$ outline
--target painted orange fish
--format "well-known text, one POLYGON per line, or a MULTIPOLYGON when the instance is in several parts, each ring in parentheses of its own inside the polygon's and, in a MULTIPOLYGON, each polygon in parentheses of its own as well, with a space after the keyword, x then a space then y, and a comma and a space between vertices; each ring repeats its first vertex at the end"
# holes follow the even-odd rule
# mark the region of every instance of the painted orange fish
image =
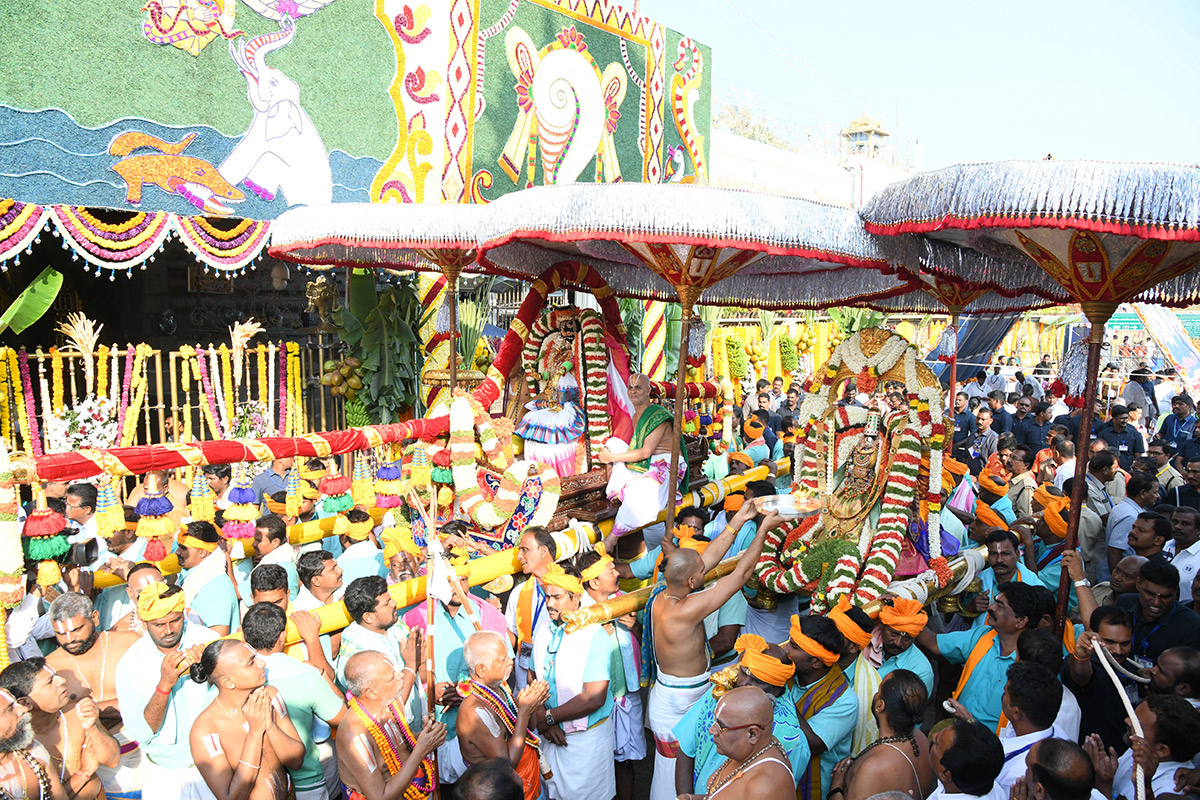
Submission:
POLYGON ((190 133, 177 143, 169 143, 144 132, 128 131, 117 135, 110 144, 108 153, 122 159, 111 167, 125 181, 127 188, 126 202, 135 205, 141 204, 143 188, 146 184, 156 185, 169 193, 181 195, 207 214, 228 215, 232 210, 221 201, 240 202, 245 199, 244 193, 226 181, 212 164, 206 160, 181 154, 196 137, 196 133, 190 133), (134 154, 139 149, 158 151, 134 154))

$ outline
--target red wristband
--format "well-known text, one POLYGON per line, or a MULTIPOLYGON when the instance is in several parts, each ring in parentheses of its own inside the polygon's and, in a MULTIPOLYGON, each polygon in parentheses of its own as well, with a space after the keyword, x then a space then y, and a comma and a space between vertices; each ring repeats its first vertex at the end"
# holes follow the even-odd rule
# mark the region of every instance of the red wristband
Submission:
POLYGON ((164 696, 170 696, 170 690, 163 692, 157 684, 155 688, 155 693, 164 696))

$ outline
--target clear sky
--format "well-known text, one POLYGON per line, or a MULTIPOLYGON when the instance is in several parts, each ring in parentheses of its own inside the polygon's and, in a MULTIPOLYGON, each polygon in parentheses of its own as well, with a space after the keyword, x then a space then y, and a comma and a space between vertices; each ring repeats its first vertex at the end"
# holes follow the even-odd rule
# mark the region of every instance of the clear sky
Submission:
POLYGON ((640 0, 642 13, 713 47, 715 100, 769 108, 793 136, 802 129, 834 131, 865 110, 894 134, 898 114, 902 157, 915 139, 921 169, 963 162, 1043 157, 1200 163, 1200 3, 1195 0, 1136 0, 1132 2, 1040 0, 932 2, 733 0, 640 0))

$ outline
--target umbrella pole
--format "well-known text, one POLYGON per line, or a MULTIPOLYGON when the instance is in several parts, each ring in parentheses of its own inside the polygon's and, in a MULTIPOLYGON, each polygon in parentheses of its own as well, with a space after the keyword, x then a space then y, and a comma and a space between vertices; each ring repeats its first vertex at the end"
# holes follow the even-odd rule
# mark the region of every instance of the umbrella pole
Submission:
POLYGON ((958 332, 961 310, 961 308, 950 308, 951 312, 951 334, 953 338, 953 351, 950 362, 949 393, 949 407, 953 416, 955 406, 957 390, 957 367, 958 345, 958 332))
POLYGON ((680 300, 682 314, 681 319, 680 349, 677 367, 676 393, 673 420, 670 467, 667 479, 669 488, 664 510, 667 537, 671 536, 676 505, 677 480, 682 432, 682 419, 686 394, 685 380, 690 322, 694 302, 699 293, 699 287, 689 286, 678 286, 677 290, 680 300))
MULTIPOLYGON (((1088 342, 1088 354, 1085 390, 1076 455, 1076 466, 1072 489, 1069 522, 1064 544, 1064 550, 1075 550, 1078 543, 1078 531, 1082 505, 1087 497, 1086 479, 1097 386, 1105 326, 1119 304, 1091 301, 1080 304, 1091 325, 1088 342)), ((1071 583, 1067 570, 1061 569, 1054 626, 1056 636, 1061 636, 1065 624, 1071 583)))
POLYGON ((449 373, 449 387, 452 400, 457 387, 458 367, 458 354, 457 345, 459 340, 457 299, 458 280, 463 268, 462 264, 457 259, 453 262, 442 266, 442 271, 447 281, 448 287, 447 295, 451 348, 448 367, 449 373))

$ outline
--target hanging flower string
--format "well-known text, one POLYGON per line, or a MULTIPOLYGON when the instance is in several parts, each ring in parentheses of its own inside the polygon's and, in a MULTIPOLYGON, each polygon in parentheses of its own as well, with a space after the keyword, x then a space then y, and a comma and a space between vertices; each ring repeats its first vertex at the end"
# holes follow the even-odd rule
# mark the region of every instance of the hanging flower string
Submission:
POLYGON ((108 366, 109 349, 108 346, 103 344, 99 346, 97 353, 97 370, 95 384, 95 393, 98 398, 104 399, 108 397, 107 390, 108 366))
POLYGON ((267 364, 267 350, 265 345, 260 344, 257 348, 257 363, 258 395, 259 399, 263 404, 269 417, 270 411, 269 378, 267 364))
MULTIPOLYGON (((267 403, 266 408, 269 415, 276 401, 276 389, 277 373, 276 364, 277 350, 274 342, 270 342, 267 351, 267 359, 265 370, 268 382, 267 403)), ((278 427, 277 430, 281 436, 283 434, 282 427, 278 427)))
POLYGON ((48 349, 52 365, 52 404, 51 408, 54 413, 59 413, 64 407, 64 388, 63 357, 58 348, 53 346, 48 349))
POLYGON ((9 384, 7 348, 0 352, 0 436, 6 446, 13 438, 9 405, 9 384))
POLYGON ((211 342, 207 351, 208 359, 208 369, 212 386, 215 391, 215 401, 223 431, 228 432, 232 429, 222 385, 219 357, 219 349, 211 347, 211 342))
POLYGON ((118 429, 124 432, 126 415, 131 397, 131 391, 135 353, 134 345, 129 345, 126 354, 125 372, 120 395, 120 403, 118 407, 118 429))
POLYGON ((205 361, 205 351, 201 348, 195 348, 193 365, 195 369, 203 401, 202 408, 207 414, 209 424, 215 439, 224 438, 223 430, 218 422, 217 408, 212 384, 207 369, 205 361))
POLYGON ((287 398, 289 397, 288 388, 288 381, 286 348, 281 346, 279 357, 279 434, 284 436, 288 435, 287 423, 288 419, 287 398))
POLYGON ((222 394, 222 406, 223 418, 227 420, 226 425, 227 430, 230 428, 231 423, 235 416, 236 397, 233 377, 234 371, 231 361, 231 354, 228 346, 223 343, 218 348, 220 363, 222 394))
MULTIPOLYGON (((180 347, 181 362, 180 381, 182 400, 182 419, 181 430, 177 431, 177 441, 185 442, 193 440, 192 413, 190 393, 191 387, 191 359, 184 351, 188 346, 180 347)), ((187 348, 192 350, 194 355, 194 348, 187 348)))
POLYGON ((122 429, 121 446, 126 447, 134 444, 140 412, 147 392, 148 380, 146 361, 153 349, 147 344, 142 343, 136 347, 133 371, 134 379, 132 388, 130 406, 125 416, 122 429))
POLYGON ((44 455, 37 422, 35 402, 27 352, 22 346, 19 352, 20 376, 23 389, 23 411, 25 419, 26 448, 36 456, 44 455))

